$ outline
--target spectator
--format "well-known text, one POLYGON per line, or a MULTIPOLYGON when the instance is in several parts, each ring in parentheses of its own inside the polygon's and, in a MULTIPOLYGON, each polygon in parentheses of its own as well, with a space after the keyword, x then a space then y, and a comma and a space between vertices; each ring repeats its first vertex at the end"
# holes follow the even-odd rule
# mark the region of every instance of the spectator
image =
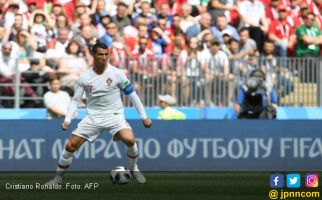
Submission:
POLYGON ((280 0, 271 0, 268 6, 266 6, 265 11, 267 22, 270 26, 271 22, 278 20, 279 16, 278 11, 278 7, 279 5, 285 7, 286 10, 286 6, 285 6, 282 4, 281 4, 280 0))
POLYGON ((158 71, 157 64, 155 61, 153 52, 147 48, 148 43, 148 39, 143 37, 140 37, 138 41, 138 45, 132 52, 132 58, 131 65, 132 73, 133 73, 136 84, 134 86, 137 90, 140 96, 150 105, 153 105, 152 100, 155 100, 155 96, 154 98, 153 95, 147 95, 149 94, 153 94, 152 90, 153 91, 157 91, 155 90, 157 89, 152 87, 156 85, 155 82, 157 79, 158 75, 158 71))
POLYGON ((111 17, 107 14, 105 14, 101 16, 100 19, 100 23, 98 23, 98 25, 96 27, 98 33, 98 37, 102 37, 106 32, 106 29, 105 28, 109 22, 110 23, 112 21, 113 21, 112 17, 111 17))
POLYGON ((180 27, 183 32, 186 33, 187 29, 193 25, 197 23, 197 22, 194 17, 193 18, 191 14, 192 10, 192 6, 186 3, 184 4, 182 4, 182 13, 180 23, 180 27))
MULTIPOLYGON (((58 34, 58 30, 62 28, 66 28, 70 29, 70 28, 67 17, 65 15, 61 14, 62 15, 58 15, 56 18, 55 22, 55 26, 53 28, 53 32, 56 37, 58 34)), ((72 32, 70 32, 69 36, 71 39, 72 33, 72 32)))
POLYGON ((176 89, 179 84, 177 72, 178 58, 181 53, 182 49, 183 51, 183 46, 181 45, 175 44, 172 48, 170 55, 166 54, 163 54, 160 63, 162 71, 162 76, 163 83, 165 83, 164 87, 161 88, 162 93, 169 93, 173 96, 177 96, 177 92, 176 89))
POLYGON ((200 58, 202 65, 202 69, 204 70, 206 86, 205 93, 206 103, 209 105, 229 105, 232 99, 232 95, 233 89, 229 79, 233 79, 230 75, 229 68, 229 63, 227 55, 222 51, 220 49, 220 43, 215 38, 211 43, 210 49, 206 49, 201 52, 200 58))
MULTIPOLYGON (((76 4, 76 5, 73 11, 72 10, 73 19, 72 24, 73 24, 77 27, 82 26, 84 21, 87 22, 89 21, 91 24, 91 20, 90 16, 91 12, 89 8, 84 4, 80 1, 76 4), (83 15, 84 15, 82 20, 81 17, 82 19, 82 14, 83 15)), ((65 12, 67 14, 71 12, 65 12)), ((84 23, 87 24, 89 23, 84 23)))
POLYGON ((28 1, 27 7, 28 5, 27 10, 24 14, 23 12, 24 17, 27 21, 27 23, 29 22, 33 12, 37 10, 37 2, 35 1, 30 1, 29 3, 28 1))
POLYGON ((295 18, 299 18, 300 14, 301 7, 300 6, 300 2, 302 1, 298 0, 290 0, 290 3, 287 8, 287 20, 289 24, 293 27, 295 33, 295 30, 294 25, 295 27, 293 20, 295 18))
POLYGON ((319 9, 321 14, 315 17, 317 17, 317 26, 318 24, 321 30, 322 28, 322 2, 319 7, 319 9))
POLYGON ((91 14, 92 12, 91 19, 92 23, 94 26, 98 26, 96 25, 100 24, 100 19, 101 17, 109 14, 110 13, 106 12, 105 8, 106 4, 105 6, 105 0, 94 0, 92 3, 92 9, 91 14))
POLYGON ((36 10, 32 15, 30 19, 30 24, 31 30, 30 28, 31 35, 36 42, 37 44, 37 51, 41 53, 45 53, 46 51, 46 47, 48 40, 48 33, 46 30, 46 26, 51 27, 52 27, 52 24, 48 16, 46 16, 42 10, 36 10))
POLYGON ((113 42, 112 47, 110 59, 110 63, 114 66, 118 68, 123 68, 124 70, 127 66, 127 60, 129 53, 130 52, 127 52, 124 41, 124 37, 122 34, 118 33, 117 33, 115 37, 115 41, 113 42))
POLYGON ((172 26, 172 15, 170 13, 170 8, 168 3, 162 3, 160 7, 159 13, 157 15, 157 19, 162 19, 166 20, 165 23, 166 23, 166 27, 169 28, 172 26))
POLYGON ((277 93, 279 97, 283 97, 287 95, 295 89, 291 80, 291 75, 289 71, 285 66, 282 65, 286 63, 284 62, 279 59, 277 59, 274 53, 275 53, 275 49, 274 42, 270 40, 266 40, 264 43, 263 52, 261 55, 261 61, 261 67, 266 75, 266 86, 269 91, 273 88, 274 88, 277 93))
POLYGON ((237 11, 237 7, 232 3, 228 3, 230 2, 234 2, 235 1, 223 0, 209 0, 208 7, 208 12, 210 13, 212 20, 212 24, 215 24, 216 21, 218 16, 221 15, 225 15, 226 11, 233 11, 231 12, 237 11))
POLYGON ((128 14, 128 9, 127 11, 128 6, 125 3, 121 2, 120 2, 117 7, 117 12, 115 16, 113 16, 113 20, 116 24, 119 30, 122 31, 127 26, 131 25, 131 19, 129 15, 128 14))
POLYGON ((202 80, 201 62, 200 55, 200 50, 201 48, 199 40, 195 37, 192 37, 186 41, 187 48, 180 53, 178 60, 178 64, 177 73, 182 86, 181 87, 183 92, 182 96, 184 105, 190 105, 191 102, 196 105, 197 101, 203 99, 202 92, 203 86, 201 82, 202 80))
POLYGON ((234 107, 236 113, 239 119, 272 119, 276 118, 276 112, 278 100, 277 101, 277 96, 274 90, 270 91, 267 90, 265 84, 265 74, 260 70, 254 70, 250 75, 249 79, 245 82, 247 83, 241 87, 238 94, 237 101, 234 107))
POLYGON ((300 11, 298 16, 296 16, 289 18, 288 19, 289 24, 292 26, 294 31, 295 31, 297 27, 304 24, 304 21, 309 11, 307 5, 304 3, 303 2, 300 6, 300 11))
MULTIPOLYGON (((30 68, 26 71, 23 72, 21 76, 22 76, 24 80, 31 84, 33 84, 32 88, 33 90, 37 96, 43 96, 43 94, 47 91, 47 87, 41 86, 37 86, 37 84, 43 84, 49 81, 51 76, 55 75, 55 70, 49 67, 44 64, 38 59, 30 59, 30 62, 27 64, 30 64, 30 68)), ((31 101, 27 100, 24 104, 25 107, 39 107, 44 106, 40 103, 42 102, 35 101, 31 101)))
POLYGON ((180 16, 176 14, 176 16, 175 14, 172 18, 171 27, 171 33, 174 34, 175 32, 182 31, 180 27, 180 22, 181 24, 180 20, 181 22, 181 18, 180 16))
POLYGON ((250 37, 256 41, 258 50, 261 50, 264 40, 264 33, 267 33, 268 29, 268 24, 265 15, 265 11, 263 3, 258 0, 244 0, 246 1, 242 1, 239 5, 239 11, 241 18, 241 27, 248 27, 249 29, 249 33, 250 37))
POLYGON ((229 33, 230 36, 235 39, 238 40, 240 39, 237 30, 232 26, 228 24, 228 21, 226 16, 224 15, 218 15, 217 18, 216 22, 216 26, 212 27, 212 29, 211 29, 215 38, 221 43, 223 43, 223 37, 222 37, 224 32, 229 33))
MULTIPOLYGON (((81 32, 73 37, 78 43, 81 47, 81 48, 84 53, 87 60, 91 60, 90 52, 89 49, 90 49, 96 44, 98 36, 96 31, 89 25, 85 25, 81 27, 81 32)), ((88 63, 90 63, 89 61, 88 63)))
POLYGON ((2 26, 0 26, 0 44, 1 46, 4 41, 5 33, 5 28, 2 26))
POLYGON ((296 49, 296 56, 318 56, 320 53, 320 46, 318 46, 322 44, 322 33, 320 29, 316 26, 314 22, 315 20, 315 15, 312 13, 308 13, 305 19, 305 24, 300 26, 296 29, 297 44, 296 49))
POLYGON ((159 112, 159 114, 158 118, 162 120, 185 120, 186 118, 185 114, 184 113, 177 110, 172 107, 170 107, 176 103, 176 101, 172 96, 168 95, 159 95, 159 104, 160 106, 163 110, 159 112))
POLYGON ((186 35, 188 39, 192 37, 198 36, 199 34, 203 34, 203 31, 210 30, 211 28, 211 16, 207 13, 203 13, 200 18, 199 22, 191 26, 187 29, 186 35))
POLYGON ((181 30, 177 30, 179 31, 174 32, 174 34, 172 38, 171 42, 168 46, 167 44, 166 53, 169 54, 172 52, 174 46, 180 46, 182 50, 183 49, 185 48, 185 36, 181 30))
POLYGON ((257 52, 256 42, 252 39, 251 39, 249 35, 249 30, 247 28, 243 28, 239 31, 240 35, 240 46, 239 57, 245 59, 243 60, 247 60, 251 54, 255 54, 253 53, 257 52))
MULTIPOLYGON (((13 53, 13 43, 11 42, 6 42, 1 45, 0 61, 0 83, 9 83, 13 84, 15 80, 16 71, 17 71, 16 67, 17 57, 16 53, 13 53)), ((30 97, 34 97, 35 95, 34 91, 33 90, 23 78, 19 80, 24 84, 23 89, 23 94, 26 96, 30 97)), ((0 88, 0 92, 2 96, 14 96, 15 92, 14 87, 12 86, 7 86, 0 88)), ((8 107, 12 107, 13 105, 13 101, 5 101, 1 103, 4 105, 2 106, 8 107)))
MULTIPOLYGON (((15 40, 18 46, 18 58, 20 59, 19 64, 27 64, 27 62, 29 67, 29 63, 28 59, 32 57, 34 52, 37 48, 37 44, 33 39, 27 30, 19 30, 15 39, 15 40)), ((29 68, 28 66, 27 68, 29 68)))
POLYGON ((152 16, 151 10, 151 6, 149 2, 145 1, 144 0, 141 4, 141 12, 140 12, 132 17, 132 23, 134 23, 135 25, 136 20, 140 17, 142 17, 148 20, 148 25, 149 31, 152 27, 151 26, 154 21, 153 17, 152 16))
POLYGON ((13 25, 15 21, 15 15, 19 14, 19 5, 15 3, 11 3, 8 8, 5 14, 4 19, 4 27, 6 28, 6 32, 5 39, 7 41, 9 37, 10 30, 13 25))
POLYGON ((66 52, 65 50, 69 43, 70 39, 70 31, 68 28, 64 27, 65 28, 60 28, 58 31, 57 39, 55 38, 50 41, 50 45, 52 45, 52 47, 51 49, 47 49, 46 56, 46 58, 50 58, 59 59, 62 57, 66 56, 66 52))
POLYGON ((295 45, 296 41, 296 37, 291 26, 292 25, 289 25, 286 19, 287 19, 286 12, 286 8, 283 4, 278 6, 278 11, 279 19, 275 21, 272 22, 269 28, 269 39, 275 42, 275 46, 277 47, 279 54, 282 57, 286 57, 288 52, 289 51, 287 50, 292 51, 295 45))
POLYGON ((171 39, 165 34, 163 30, 158 27, 154 27, 156 28, 153 28, 151 34, 152 50, 154 54, 155 59, 158 60, 160 59, 162 54, 165 53, 165 49, 167 45, 171 42, 171 39))
POLYGON ((54 78, 50 80, 50 91, 46 92, 44 96, 44 103, 47 109, 47 117, 48 119, 61 118, 65 117, 67 113, 68 106, 71 101, 71 99, 67 92, 60 90, 60 88, 61 84, 59 79, 55 78, 54 78))
MULTIPOLYGON (((50 17, 51 21, 56 22, 57 22, 57 19, 60 16, 65 16, 63 8, 60 4, 56 3, 57 4, 52 5, 52 9, 51 9, 50 13, 45 13, 48 14, 50 17)), ((63 22, 65 23, 67 22, 68 25, 68 18, 66 17, 66 22, 63 22)), ((57 23, 55 24, 57 27, 57 23)))
POLYGON ((231 38, 232 40, 232 35, 230 31, 227 30, 222 32, 223 43, 221 44, 221 48, 224 52, 228 52, 229 50, 229 42, 231 38))
POLYGON ((208 49, 210 49, 211 45, 211 42, 215 39, 211 31, 209 32, 202 36, 204 37, 201 39, 199 40, 201 40, 202 48, 203 50, 208 49))
POLYGON ((16 14, 15 16, 15 20, 13 26, 12 26, 10 31, 8 40, 11 41, 15 39, 18 32, 18 31, 23 29, 26 30, 28 28, 27 23, 23 23, 23 16, 20 14, 16 14))
POLYGON ((113 22, 108 23, 106 27, 105 26, 106 30, 106 33, 101 37, 99 39, 100 42, 105 44, 106 45, 110 47, 111 45, 112 47, 112 43, 117 32, 118 32, 118 28, 115 22, 111 21, 113 22))
POLYGON ((87 68, 87 64, 85 60, 82 56, 81 48, 79 44, 76 40, 71 40, 66 48, 66 51, 67 55, 61 60, 58 71, 61 76, 62 76, 61 81, 63 87, 71 93, 73 93, 74 89, 75 82, 79 77, 87 68))
POLYGON ((13 47, 12 43, 6 42, 4 42, 1 47, 0 62, 0 73, 1 77, 11 78, 14 74, 15 76, 16 68, 16 63, 17 55, 12 51, 13 47))
POLYGON ((172 38, 173 34, 172 29, 171 27, 167 27, 166 19, 161 18, 160 20, 159 18, 156 24, 156 26, 160 28, 162 30, 163 30, 166 35, 170 38, 172 38))

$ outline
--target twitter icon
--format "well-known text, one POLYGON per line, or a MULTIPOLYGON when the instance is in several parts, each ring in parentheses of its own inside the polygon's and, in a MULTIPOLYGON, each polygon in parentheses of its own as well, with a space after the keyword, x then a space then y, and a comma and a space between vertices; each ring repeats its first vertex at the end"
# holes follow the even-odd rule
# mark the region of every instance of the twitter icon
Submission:
POLYGON ((300 174, 288 174, 287 177, 287 187, 290 188, 300 188, 301 182, 300 178, 301 180, 300 174))

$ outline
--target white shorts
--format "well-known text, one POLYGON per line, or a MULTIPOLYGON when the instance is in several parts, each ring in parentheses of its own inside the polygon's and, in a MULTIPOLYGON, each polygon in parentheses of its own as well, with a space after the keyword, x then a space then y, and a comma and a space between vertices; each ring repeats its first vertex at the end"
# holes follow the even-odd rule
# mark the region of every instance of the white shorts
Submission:
POLYGON ((131 127, 127 122, 122 114, 117 114, 110 117, 104 118, 95 118, 91 116, 87 116, 83 119, 81 121, 77 126, 75 130, 71 133, 74 135, 80 136, 80 137, 84 138, 90 142, 92 142, 96 140, 96 138, 100 136, 104 131, 108 131, 112 136, 115 141, 114 137, 116 133, 123 129, 131 129, 131 127))

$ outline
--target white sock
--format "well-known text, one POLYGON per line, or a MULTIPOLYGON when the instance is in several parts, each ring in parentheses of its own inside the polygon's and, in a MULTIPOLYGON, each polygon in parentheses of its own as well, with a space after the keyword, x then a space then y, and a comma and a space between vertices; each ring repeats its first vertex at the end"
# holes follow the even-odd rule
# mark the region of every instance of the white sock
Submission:
POLYGON ((125 150, 129 160, 130 164, 130 170, 133 171, 139 171, 137 163, 138 155, 138 148, 136 142, 132 147, 125 145, 125 150))
POLYGON ((69 152, 64 149, 57 165, 57 169, 56 178, 62 178, 64 174, 64 172, 68 169, 72 162, 73 157, 73 153, 71 152, 69 152))

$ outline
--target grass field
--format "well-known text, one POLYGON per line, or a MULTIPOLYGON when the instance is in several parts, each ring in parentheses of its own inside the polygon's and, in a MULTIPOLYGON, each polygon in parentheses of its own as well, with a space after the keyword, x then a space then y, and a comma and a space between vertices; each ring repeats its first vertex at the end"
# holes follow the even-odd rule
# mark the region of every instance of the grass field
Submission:
POLYGON ((109 200, 113 199, 118 200, 128 199, 133 200, 176 200, 180 199, 187 200, 236 200, 240 199, 251 200, 257 200, 268 199, 269 185, 269 172, 249 172, 245 173, 241 172, 173 172, 169 173, 163 172, 146 172, 147 184, 143 185, 138 184, 133 180, 125 185, 116 185, 111 183, 108 172, 104 173, 68 173, 65 177, 65 182, 60 190, 22 190, 6 189, 6 185, 11 184, 30 184, 35 186, 35 182, 43 184, 53 177, 53 173, 0 173, 0 200, 61 200, 65 199, 74 200, 84 199, 91 200, 104 199, 109 200), (84 189, 86 183, 97 183, 100 185, 95 189, 84 189), (71 186, 75 184, 82 189, 65 188, 67 183, 71 186))

